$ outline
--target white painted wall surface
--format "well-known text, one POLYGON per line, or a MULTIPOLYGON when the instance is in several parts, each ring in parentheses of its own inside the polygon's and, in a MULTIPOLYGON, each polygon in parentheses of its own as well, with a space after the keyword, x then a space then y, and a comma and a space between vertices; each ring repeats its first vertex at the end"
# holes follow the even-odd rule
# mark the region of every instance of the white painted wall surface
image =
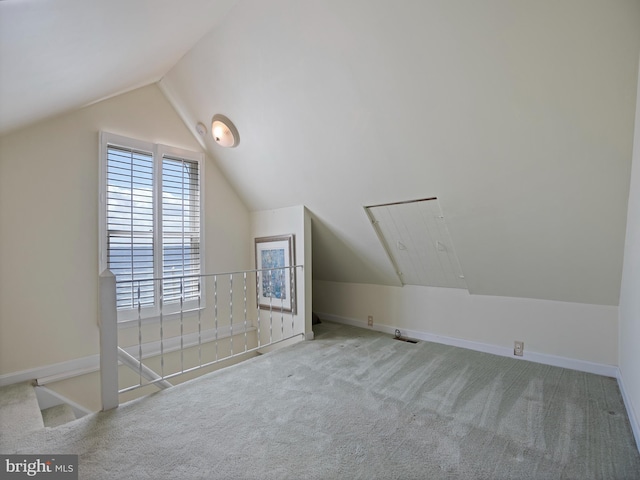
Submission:
MULTIPOLYGON (((156 85, 142 88, 0 137, 0 375, 98 354, 99 336, 97 324, 98 294, 98 132, 102 130, 139 139, 197 151, 202 149, 156 85)), ((204 186, 206 209, 206 270, 210 272, 251 268, 249 213, 240 199, 219 172, 215 163, 208 158, 204 186)))
MULTIPOLYGON (((632 423, 635 428, 636 440, 640 449, 640 307, 640 101, 637 100, 636 107, 635 130, 630 191, 628 206, 627 226, 619 314, 619 364, 621 380, 626 395, 625 399, 632 423)), ((640 81, 638 87, 638 99, 640 99, 640 81)))
POLYGON ((463 290, 457 289, 412 286, 396 287, 340 283, 315 280, 314 285, 314 311, 362 321, 366 323, 368 315, 374 315, 374 323, 497 346, 512 348, 515 340, 525 341, 525 352, 532 352, 607 365, 617 365, 617 307, 519 298, 472 295, 463 290))
MULTIPOLYGON (((304 204, 314 215, 315 276, 320 280, 395 285, 398 280, 362 206, 437 196, 469 289, 474 294, 532 298, 616 306, 619 298, 640 44, 640 1, 530 0, 440 0, 418 1, 376 0, 329 0, 302 2, 298 0, 239 0, 218 28, 202 38, 162 80, 190 119, 208 123, 215 111, 229 115, 240 132, 240 146, 219 152, 219 166, 252 211, 304 204), (286 188, 265 188, 285 180, 286 188)), ((210 152, 216 149, 211 135, 205 141, 210 152)))
POLYGON ((298 271, 298 287, 296 300, 298 305, 296 321, 300 318, 304 318, 305 332, 311 332, 311 283, 311 222, 309 213, 304 206, 294 206, 279 209, 253 212, 251 214, 252 245, 251 249, 254 264, 252 268, 255 268, 255 246, 253 242, 254 238, 291 234, 295 234, 295 264, 304 265, 303 274, 298 271))

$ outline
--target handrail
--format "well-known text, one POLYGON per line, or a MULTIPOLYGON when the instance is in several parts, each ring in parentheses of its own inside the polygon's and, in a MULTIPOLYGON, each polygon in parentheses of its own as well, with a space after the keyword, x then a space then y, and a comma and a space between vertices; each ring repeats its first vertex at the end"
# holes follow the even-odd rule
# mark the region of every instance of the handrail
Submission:
POLYGON ((279 270, 290 269, 294 270, 299 268, 303 270, 305 266, 301 264, 299 265, 281 267, 275 267, 259 269, 243 270, 237 271, 206 274, 191 274, 182 276, 164 277, 156 277, 140 279, 120 280, 116 280, 116 284, 140 282, 164 281, 194 278, 206 278, 218 276, 233 275, 248 273, 266 272, 270 271, 279 270))
POLYGON ((296 272, 304 269, 303 265, 288 266, 206 274, 195 274, 158 278, 117 280, 111 272, 105 271, 100 276, 100 362, 103 411, 119 406, 119 394, 150 385, 166 389, 172 386, 168 379, 218 364, 223 361, 253 354, 263 348, 306 336, 304 310, 297 312, 297 293, 304 295, 304 288, 298 288, 298 282, 305 278, 296 272), (136 298, 132 297, 136 319, 123 324, 118 322, 117 296, 120 284, 139 284, 151 284, 157 293, 150 298, 157 312, 157 322, 143 322, 142 303, 146 301, 139 287, 136 298), (119 363, 132 369, 139 379, 132 385, 119 388, 118 367, 119 363), (163 302, 163 281, 179 283, 179 291, 172 293, 171 302, 163 302), (130 339, 121 347, 118 340, 119 330, 130 339), (196 289, 186 290, 184 285, 199 278, 196 289), (157 372, 150 368, 147 359, 154 363, 160 360, 157 372), (288 270, 288 274, 276 275, 280 270, 288 270), (137 341, 133 340, 134 333, 137 324, 137 341), (241 276, 240 280, 234 281, 234 276, 241 276), (165 358, 170 363, 166 369, 165 358))

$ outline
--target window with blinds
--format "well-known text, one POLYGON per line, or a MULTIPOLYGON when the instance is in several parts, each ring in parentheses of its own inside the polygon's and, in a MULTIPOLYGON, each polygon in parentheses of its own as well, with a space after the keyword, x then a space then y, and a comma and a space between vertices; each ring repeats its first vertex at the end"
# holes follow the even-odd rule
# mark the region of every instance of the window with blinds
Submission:
POLYGON ((147 317, 157 314, 160 306, 197 301, 201 286, 200 277, 203 254, 201 242, 201 155, 160 145, 149 144, 102 132, 103 189, 104 217, 101 223, 106 229, 101 235, 101 269, 108 268, 116 277, 119 318, 127 320, 126 311, 144 310, 147 317))
POLYGON ((153 182, 154 176, 153 153, 111 146, 107 149, 107 192, 106 196, 107 216, 107 248, 108 266, 118 281, 127 280, 135 280, 139 282, 121 283, 117 285, 117 305, 120 309, 137 307, 139 297, 142 308, 155 303, 154 270, 154 195, 153 182))
POLYGON ((163 295, 164 302, 175 302, 183 298, 189 300, 197 297, 199 291, 200 257, 200 206, 199 183, 199 166, 197 162, 165 156, 162 160, 162 261, 163 295))

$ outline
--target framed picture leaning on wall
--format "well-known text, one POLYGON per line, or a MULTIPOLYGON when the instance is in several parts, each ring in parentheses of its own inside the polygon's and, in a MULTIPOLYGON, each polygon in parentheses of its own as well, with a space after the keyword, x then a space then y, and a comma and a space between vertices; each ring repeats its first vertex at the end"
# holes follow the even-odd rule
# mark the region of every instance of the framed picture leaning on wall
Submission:
POLYGON ((295 294, 296 281, 295 262, 295 249, 294 234, 255 238, 256 269, 257 269, 258 306, 260 309, 296 313, 297 308, 295 294))

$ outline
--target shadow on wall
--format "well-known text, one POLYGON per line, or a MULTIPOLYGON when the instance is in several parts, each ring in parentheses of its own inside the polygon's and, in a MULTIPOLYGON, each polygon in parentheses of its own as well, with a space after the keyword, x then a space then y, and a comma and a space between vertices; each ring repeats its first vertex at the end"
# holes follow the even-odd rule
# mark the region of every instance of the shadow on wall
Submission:
MULTIPOLYGON (((369 278, 371 283, 385 285, 389 285, 387 272, 380 271, 368 262, 346 241, 342 238, 328 225, 318 218, 315 214, 311 213, 312 225, 312 249, 313 279, 331 281, 352 281, 356 283, 362 283, 354 278, 353 272, 358 272, 358 278, 369 278)), ((387 256, 380 246, 380 255, 387 256)), ((393 285, 400 286, 399 281, 393 285)), ((374 235, 373 228, 370 233, 374 235)))

